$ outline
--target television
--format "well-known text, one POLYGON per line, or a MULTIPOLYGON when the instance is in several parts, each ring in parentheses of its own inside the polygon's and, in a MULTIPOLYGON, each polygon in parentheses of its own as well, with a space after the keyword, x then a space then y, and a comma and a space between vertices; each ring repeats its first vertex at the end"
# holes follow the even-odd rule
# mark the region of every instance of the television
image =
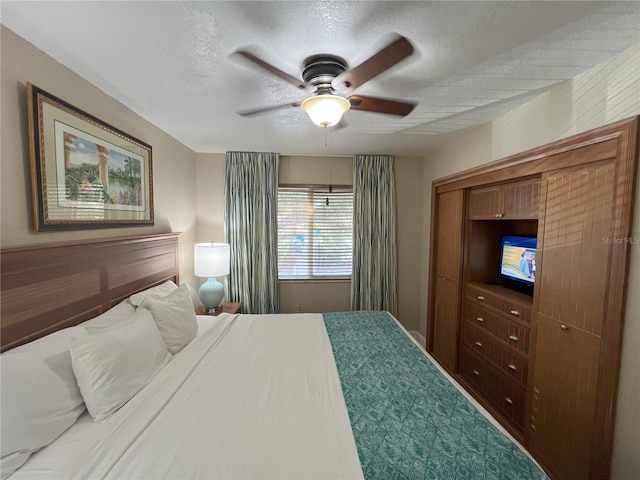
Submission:
POLYGON ((528 286, 532 287, 535 283, 536 265, 536 253, 537 241, 536 237, 512 236, 503 236, 502 241, 500 257, 500 276, 508 281, 524 287, 528 286))

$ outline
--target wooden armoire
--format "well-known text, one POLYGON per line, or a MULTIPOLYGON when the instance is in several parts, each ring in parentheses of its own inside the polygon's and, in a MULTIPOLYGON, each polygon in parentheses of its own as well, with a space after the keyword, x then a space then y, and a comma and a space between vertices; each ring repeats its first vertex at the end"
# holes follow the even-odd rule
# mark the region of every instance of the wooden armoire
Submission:
POLYGON ((432 190, 431 242, 427 348, 434 358, 506 427, 532 454, 554 480, 602 479, 609 478, 623 326, 629 253, 635 176, 638 162, 638 116, 435 181, 432 190), (502 239, 506 236, 537 238, 533 286, 518 290, 499 273, 502 239))

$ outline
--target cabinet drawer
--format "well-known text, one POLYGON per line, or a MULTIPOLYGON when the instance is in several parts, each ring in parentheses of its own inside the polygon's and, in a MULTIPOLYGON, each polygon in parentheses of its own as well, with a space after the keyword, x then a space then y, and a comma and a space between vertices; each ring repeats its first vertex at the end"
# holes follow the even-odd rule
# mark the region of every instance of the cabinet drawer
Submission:
POLYGON ((466 380, 477 389, 478 393, 484 397, 519 428, 523 430, 525 413, 525 389, 515 382, 508 379, 502 375, 467 347, 462 347, 460 362, 461 373, 466 380))
POLYGON ((471 349, 482 355, 497 367, 522 384, 526 384, 528 367, 528 361, 519 354, 510 353, 499 341, 485 331, 468 322, 464 322, 463 327, 463 342, 471 349))
POLYGON ((528 328, 509 320, 501 315, 490 310, 474 302, 466 300, 464 310, 464 319, 490 333, 503 342, 517 349, 525 354, 529 354, 530 340, 530 332, 528 328))
POLYGON ((531 323, 531 306, 511 299, 505 296, 499 295, 489 291, 478 288, 475 285, 467 284, 466 292, 468 297, 474 299, 482 304, 487 305, 512 318, 520 320, 527 323, 531 323))

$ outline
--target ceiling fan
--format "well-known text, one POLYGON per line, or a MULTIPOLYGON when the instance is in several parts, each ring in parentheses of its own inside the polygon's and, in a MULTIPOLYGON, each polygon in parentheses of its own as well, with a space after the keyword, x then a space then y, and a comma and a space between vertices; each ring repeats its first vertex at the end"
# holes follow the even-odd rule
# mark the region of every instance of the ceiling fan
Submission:
POLYGON ((301 107, 317 125, 325 127, 333 126, 339 122, 343 113, 350 109, 374 112, 405 117, 415 108, 415 103, 358 95, 344 96, 411 55, 414 51, 414 47, 405 37, 396 35, 394 40, 358 66, 350 68, 343 58, 330 54, 320 54, 307 57, 303 63, 302 80, 288 74, 268 63, 246 50, 238 50, 236 53, 297 88, 313 95, 303 101, 242 111, 237 113, 242 116, 250 116, 287 107, 301 107))

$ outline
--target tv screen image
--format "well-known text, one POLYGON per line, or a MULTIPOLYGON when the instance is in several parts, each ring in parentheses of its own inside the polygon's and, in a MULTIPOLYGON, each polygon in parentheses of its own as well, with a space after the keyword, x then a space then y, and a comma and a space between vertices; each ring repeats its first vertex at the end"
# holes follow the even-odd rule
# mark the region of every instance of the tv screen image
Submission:
POLYGON ((502 237, 502 243, 500 267, 500 275, 510 280, 530 285, 533 285, 535 281, 536 265, 536 253, 537 239, 533 237, 509 236, 502 237))

